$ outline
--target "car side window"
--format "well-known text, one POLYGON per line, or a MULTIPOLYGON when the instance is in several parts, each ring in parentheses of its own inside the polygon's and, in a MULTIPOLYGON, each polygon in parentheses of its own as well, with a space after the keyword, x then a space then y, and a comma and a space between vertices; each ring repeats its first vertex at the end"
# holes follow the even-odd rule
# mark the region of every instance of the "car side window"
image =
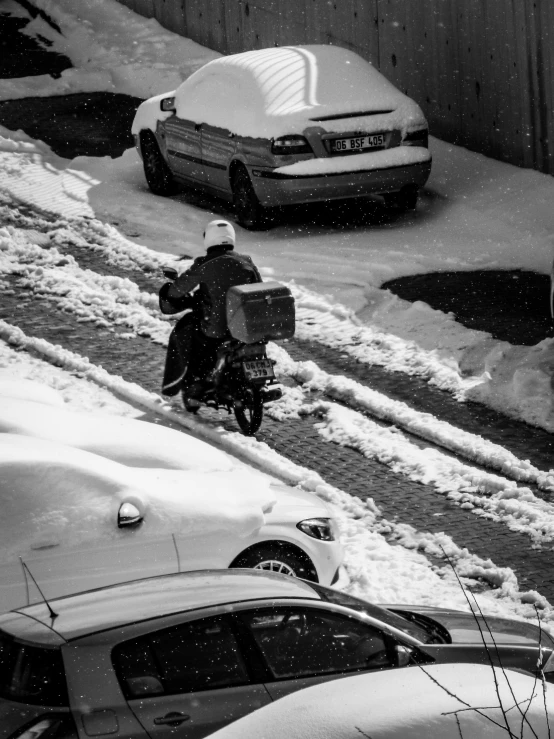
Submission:
POLYGON ((162 694, 189 693, 245 684, 251 681, 236 638, 227 619, 223 617, 213 617, 190 622, 120 644, 115 648, 112 656, 116 673, 123 691, 127 698, 140 698, 162 694))
POLYGON ((285 607, 259 610, 245 613, 242 617, 249 628, 274 678, 279 679, 386 668, 394 665, 389 655, 386 638, 381 631, 356 619, 335 613, 318 609, 285 607))

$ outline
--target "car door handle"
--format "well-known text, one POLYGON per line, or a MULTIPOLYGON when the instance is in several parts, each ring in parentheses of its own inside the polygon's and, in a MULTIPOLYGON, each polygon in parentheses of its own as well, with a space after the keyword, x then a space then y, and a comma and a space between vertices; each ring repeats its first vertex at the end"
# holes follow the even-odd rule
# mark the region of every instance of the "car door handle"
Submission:
POLYGON ((153 725, 161 725, 178 726, 185 721, 189 720, 191 716, 178 712, 171 712, 161 717, 154 718, 153 725))

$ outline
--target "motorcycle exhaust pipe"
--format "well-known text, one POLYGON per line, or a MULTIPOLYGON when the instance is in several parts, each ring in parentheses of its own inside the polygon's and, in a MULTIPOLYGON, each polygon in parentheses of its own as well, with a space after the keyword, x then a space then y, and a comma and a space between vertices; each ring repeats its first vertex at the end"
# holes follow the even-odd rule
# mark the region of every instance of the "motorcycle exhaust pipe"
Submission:
POLYGON ((278 400, 282 397, 283 391, 282 393, 282 388, 278 387, 273 387, 271 388, 262 390, 262 399, 264 404, 273 401, 278 400))

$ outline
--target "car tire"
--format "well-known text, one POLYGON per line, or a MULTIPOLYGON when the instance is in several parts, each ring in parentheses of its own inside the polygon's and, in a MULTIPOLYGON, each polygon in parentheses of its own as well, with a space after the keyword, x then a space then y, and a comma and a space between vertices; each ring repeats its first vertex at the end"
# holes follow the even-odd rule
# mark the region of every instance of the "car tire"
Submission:
POLYGON ((246 229, 251 230, 267 230, 270 226, 270 220, 268 212, 260 203, 256 195, 247 171, 242 165, 236 169, 232 179, 233 205, 238 223, 246 229))
POLYGON ((419 192, 417 186, 409 186, 404 188, 399 192, 389 193, 384 196, 386 207, 398 208, 403 211, 413 211, 416 209, 418 200, 419 192))
POLYGON ((313 564, 307 555, 298 554, 292 549, 283 544, 277 543, 265 545, 252 549, 241 555, 231 564, 231 568, 245 568, 275 572, 312 581, 318 582, 317 573, 313 564))
POLYGON ((157 142, 152 133, 149 132, 141 134, 141 147, 145 177, 150 190, 157 195, 171 195, 175 190, 175 183, 171 172, 161 153, 157 142))

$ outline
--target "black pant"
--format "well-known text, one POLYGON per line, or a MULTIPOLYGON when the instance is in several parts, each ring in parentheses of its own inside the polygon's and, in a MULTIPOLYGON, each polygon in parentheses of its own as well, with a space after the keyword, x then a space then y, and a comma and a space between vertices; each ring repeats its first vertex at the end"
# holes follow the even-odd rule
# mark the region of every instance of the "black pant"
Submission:
POLYGON ((207 337, 202 332, 199 319, 193 311, 184 315, 175 325, 170 335, 168 343, 162 389, 163 395, 172 396, 178 394, 180 390, 197 381, 203 379, 214 366, 218 348, 224 339, 218 339, 207 337))

